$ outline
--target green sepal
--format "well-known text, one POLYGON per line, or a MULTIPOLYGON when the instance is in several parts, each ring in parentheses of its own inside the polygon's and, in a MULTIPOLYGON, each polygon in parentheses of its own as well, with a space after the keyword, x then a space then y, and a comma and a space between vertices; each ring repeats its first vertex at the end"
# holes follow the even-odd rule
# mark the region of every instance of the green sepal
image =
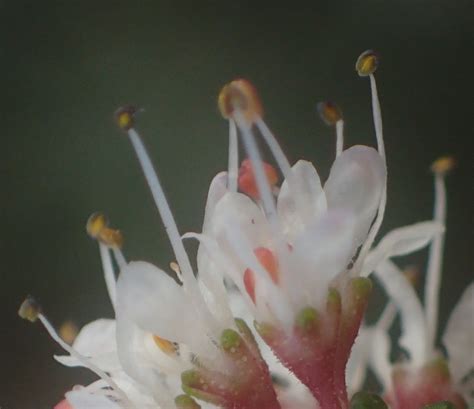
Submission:
POLYGON ((306 332, 312 332, 316 330, 318 326, 319 317, 317 310, 311 307, 306 307, 298 313, 296 317, 295 324, 297 327, 306 332))
POLYGON ((206 382, 198 372, 192 368, 191 370, 184 371, 181 375, 182 389, 186 394, 207 402, 215 404, 219 404, 221 400, 218 396, 212 394, 201 389, 206 386, 206 382))
POLYGON ((220 339, 220 343, 222 347, 225 351, 230 351, 235 350, 234 351, 240 347, 242 343, 242 339, 239 333, 232 329, 225 329, 222 333, 220 339))
POLYGON ((354 298, 356 302, 365 301, 367 300, 372 290, 373 285, 371 280, 369 278, 361 277, 353 278, 350 283, 354 298))
POLYGON ((354 394, 351 400, 350 405, 350 409, 386 409, 388 408, 385 402, 378 395, 366 392, 361 391, 354 394))
POLYGON ((192 398, 188 395, 180 395, 175 398, 175 404, 177 408, 178 409, 201 409, 201 406, 192 398))
POLYGON ((456 409, 456 408, 451 402, 447 401, 442 401, 435 403, 426 405, 421 408, 423 409, 456 409))
POLYGON ((256 347, 258 347, 258 345, 253 334, 251 330, 247 324, 244 320, 240 318, 236 318, 235 321, 237 327, 240 332, 245 339, 245 340, 249 342, 256 347))

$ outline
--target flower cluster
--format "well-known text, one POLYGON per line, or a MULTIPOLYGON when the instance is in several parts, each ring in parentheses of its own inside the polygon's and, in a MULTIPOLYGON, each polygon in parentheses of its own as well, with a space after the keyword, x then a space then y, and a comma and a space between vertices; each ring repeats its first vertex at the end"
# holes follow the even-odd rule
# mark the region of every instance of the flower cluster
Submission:
POLYGON ((336 133, 336 156, 328 178, 323 185, 313 164, 302 159, 291 165, 263 117, 263 109, 254 86, 241 78, 223 87, 218 99, 219 109, 229 124, 229 168, 215 176, 210 185, 201 233, 180 233, 151 160, 135 127, 136 109, 130 105, 116 111, 117 125, 127 133, 140 164, 176 256, 169 273, 145 261, 128 261, 122 250, 124 240, 120 231, 110 227, 105 215, 95 212, 87 221, 87 233, 98 242, 105 280, 116 319, 100 319, 83 327, 71 346, 59 336, 31 296, 21 306, 19 315, 32 321, 38 320, 69 355, 54 357, 65 366, 84 366, 97 373, 99 380, 87 386, 75 386, 55 408, 60 409, 174 409, 220 408, 229 409, 342 409, 364 407, 402 409, 415 409, 441 401, 458 409, 464 408, 470 392, 468 374, 473 370, 472 343, 462 332, 473 315, 474 287, 470 286, 454 311, 443 338, 448 354, 444 359, 436 352, 435 341, 445 209, 444 175, 453 163, 446 158, 434 164, 436 188, 435 218, 390 232, 373 247, 383 219, 387 196, 387 171, 381 115, 375 76, 379 58, 369 50, 356 61, 357 74, 370 80, 377 149, 362 145, 344 148, 342 112, 330 101, 317 105, 320 116, 336 133), (425 309, 421 305, 409 280, 390 259, 422 248, 432 243, 427 277, 425 309), (390 300, 378 323, 368 327, 362 322, 372 288, 371 273, 384 287, 390 300), (401 345, 409 358, 393 365, 389 358, 390 342, 388 331, 398 313, 402 323, 401 345), (359 392, 369 367, 379 376, 384 398, 359 392), (200 241, 195 272, 182 241, 190 238, 200 241), (275 166, 263 161, 257 142, 260 137, 273 155, 275 166), (239 165, 239 142, 246 153, 239 165))

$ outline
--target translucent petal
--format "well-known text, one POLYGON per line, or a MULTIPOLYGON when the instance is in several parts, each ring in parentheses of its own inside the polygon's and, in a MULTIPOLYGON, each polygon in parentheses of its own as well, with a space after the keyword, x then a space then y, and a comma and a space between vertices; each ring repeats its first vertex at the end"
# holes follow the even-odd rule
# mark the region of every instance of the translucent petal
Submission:
POLYGON ((188 343, 194 339, 197 335, 206 333, 198 316, 190 312, 195 311, 189 298, 178 284, 163 271, 148 262, 130 262, 121 272, 117 285, 117 308, 129 319, 145 330, 166 339, 172 341, 188 343))
MULTIPOLYGON (((81 354, 89 358, 92 363, 96 365, 101 369, 110 372, 115 372, 120 369, 120 364, 117 356, 115 334, 115 320, 107 319, 99 319, 84 326, 79 333, 72 346, 81 354)), ((74 357, 67 355, 61 356, 54 356, 57 361, 66 366, 75 367, 84 365, 79 360, 74 357)))
POLYGON ((356 215, 357 221, 356 234, 357 244, 361 244, 365 240, 370 226, 376 214, 380 199, 386 183, 386 170, 382 158, 375 149, 364 146, 353 146, 338 156, 333 165, 328 179, 324 187, 329 209, 342 209, 351 211, 356 215))
POLYGON ((278 196, 277 209, 284 231, 290 238, 294 238, 305 226, 323 215, 327 208, 326 198, 321 183, 318 173, 312 164, 308 161, 300 160, 292 168, 294 178, 293 191, 290 192, 287 180, 283 182, 278 196), (298 195, 299 207, 296 206, 295 198, 291 194, 298 195))
POLYGON ((459 382, 463 376, 467 375, 470 371, 474 369, 474 283, 471 283, 464 292, 449 319, 443 337, 443 343, 447 349, 449 361, 449 366, 453 377, 456 382, 459 382))
POLYGON ((392 366, 390 362, 390 351, 391 349, 390 338, 387 332, 378 328, 374 328, 371 332, 372 332, 370 352, 370 360, 373 370, 382 386, 385 391, 390 390, 392 371, 392 366))
POLYGON ((66 393, 66 398, 73 408, 74 409, 122 409, 120 405, 119 405, 108 398, 102 395, 92 394, 86 390, 78 390, 66 393))
POLYGON ((364 383, 369 362, 369 358, 371 346, 371 339, 372 331, 367 327, 361 327, 359 333, 351 350, 351 354, 347 365, 346 374, 346 381, 350 395, 360 390, 364 383))
POLYGON ((363 264, 361 275, 368 276, 371 272, 375 270, 376 266, 383 261, 391 257, 404 255, 420 249, 427 245, 435 235, 443 231, 443 227, 440 223, 432 221, 426 221, 393 230, 386 235, 384 237, 375 249, 369 253, 363 264))
POLYGON ((262 211, 248 196, 238 193, 228 192, 218 203, 215 210, 212 225, 211 235, 218 240, 224 235, 229 223, 239 226, 243 233, 250 241, 253 248, 260 246, 271 237, 268 231, 267 222, 262 211))
POLYGON ((413 363, 418 366, 423 365, 427 359, 427 341, 426 324, 423 311, 422 306, 413 287, 396 265, 387 259, 386 261, 378 265, 375 271, 377 277, 380 281, 400 312, 401 319, 402 333, 400 340, 400 345, 407 350, 413 363))
POLYGON ((207 231, 212 220, 215 208, 220 199, 224 196, 227 191, 227 172, 219 172, 213 179, 209 188, 205 210, 204 221, 202 230, 204 234, 207 231))
POLYGON ((337 274, 345 270, 355 252, 354 241, 354 232, 356 224, 354 216, 350 213, 339 210, 329 210, 320 220, 308 227, 302 235, 294 242, 292 250, 288 255, 289 262, 287 264, 291 271, 285 271, 281 279, 282 286, 291 296, 293 302, 299 303, 300 307, 309 305, 317 307, 326 297, 330 281, 335 278, 337 274))

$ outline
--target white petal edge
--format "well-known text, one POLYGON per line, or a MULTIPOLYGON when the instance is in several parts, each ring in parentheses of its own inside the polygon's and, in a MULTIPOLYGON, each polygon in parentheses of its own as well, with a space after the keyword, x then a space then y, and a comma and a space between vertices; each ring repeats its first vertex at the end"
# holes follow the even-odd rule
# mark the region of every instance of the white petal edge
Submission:
POLYGON ((442 341, 446 348, 448 353, 448 360, 451 373, 456 383, 458 382, 474 368, 474 281, 466 289, 451 314, 446 326, 442 341))
POLYGON ((411 361, 417 366, 422 366, 428 358, 426 355, 427 351, 427 340, 426 325, 424 313, 422 306, 412 285, 394 263, 387 259, 376 268, 375 274, 400 312, 402 331, 399 343, 410 355, 411 361))
POLYGON ((328 209, 340 209, 352 211, 356 215, 358 223, 356 231, 357 244, 361 244, 365 240, 371 224, 375 217, 386 182, 386 170, 383 160, 378 152, 374 149, 366 146, 356 145, 344 151, 337 157, 331 169, 329 177, 324 186, 327 201, 328 209))
POLYGON ((420 249, 428 245, 435 235, 444 231, 443 225, 437 222, 431 221, 425 221, 393 230, 386 234, 375 249, 370 252, 364 261, 360 275, 365 277, 375 270, 377 265, 389 258, 397 256, 405 255, 420 249))

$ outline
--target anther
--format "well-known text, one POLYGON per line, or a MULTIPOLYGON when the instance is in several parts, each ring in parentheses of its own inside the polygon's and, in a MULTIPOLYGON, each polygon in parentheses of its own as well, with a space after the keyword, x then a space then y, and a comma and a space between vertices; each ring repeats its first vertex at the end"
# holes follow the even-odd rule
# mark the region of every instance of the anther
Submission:
POLYGON ((160 337, 156 335, 153 335, 153 339, 155 343, 161 351, 162 351, 168 355, 176 355, 176 354, 178 350, 178 346, 177 344, 160 337))
POLYGON ((263 115, 263 109, 255 87, 248 81, 244 79, 236 79, 223 87, 218 96, 218 106, 222 116, 226 119, 232 119, 236 109, 240 112, 249 123, 254 123, 256 119, 257 119, 263 115))
POLYGON ((455 159, 453 157, 449 156, 439 157, 431 166, 431 169, 434 173, 442 175, 444 175, 450 171, 455 167, 456 163, 455 159))
POLYGON ((124 241, 123 233, 119 230, 108 227, 108 221, 106 217, 103 213, 97 212, 91 215, 88 219, 86 225, 86 230, 90 237, 99 241, 104 244, 108 247, 115 248, 122 248, 124 241))
POLYGON ((88 219, 86 225, 86 230, 90 237, 97 239, 104 228, 108 227, 108 221, 106 217, 103 213, 99 212, 94 212, 88 219))
POLYGON ((334 126, 338 121, 342 119, 342 113, 338 106, 334 103, 329 101, 319 102, 317 105, 317 110, 322 120, 329 126, 334 126))
POLYGON ((18 311, 18 315, 23 319, 27 320, 31 322, 35 322, 38 318, 42 311, 41 306, 35 298, 29 295, 23 302, 20 307, 18 311))
POLYGON ((63 323, 59 329, 59 335, 67 344, 72 345, 78 334, 78 328, 76 324, 72 321, 68 320, 63 323))
POLYGON ((362 53, 358 58, 355 67, 356 70, 361 77, 368 76, 375 72, 379 64, 379 58, 377 54, 372 50, 367 50, 362 53))
POLYGON ((138 110, 135 106, 131 105, 127 105, 120 108, 114 113, 117 125, 123 130, 127 131, 133 127, 135 122, 135 116, 138 110))
MULTIPOLYGON (((255 200, 260 199, 260 195, 251 161, 249 159, 245 159, 242 163, 239 171, 238 182, 238 186, 241 191, 249 196, 255 200)), ((278 182, 278 173, 274 167, 267 163, 263 162, 264 171, 269 185, 272 189, 278 182)))
MULTIPOLYGON (((267 248, 263 247, 259 247, 254 250, 254 253, 257 258, 259 262, 265 269, 275 285, 279 283, 279 277, 278 262, 272 251, 267 248)), ((256 303, 255 290, 256 283, 255 280, 255 275, 254 271, 250 269, 246 269, 244 273, 243 280, 246 290, 249 295, 254 303, 256 303)))

